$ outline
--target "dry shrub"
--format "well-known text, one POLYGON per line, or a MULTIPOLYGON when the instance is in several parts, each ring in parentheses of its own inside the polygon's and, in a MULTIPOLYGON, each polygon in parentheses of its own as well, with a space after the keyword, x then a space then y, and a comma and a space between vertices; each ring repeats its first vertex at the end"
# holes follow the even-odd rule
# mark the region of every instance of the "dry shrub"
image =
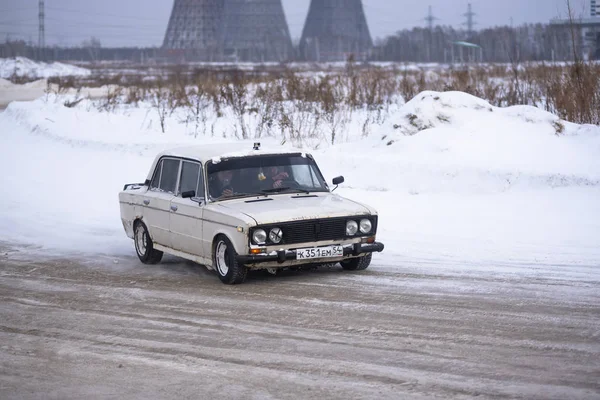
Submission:
POLYGON ((557 114, 560 118, 577 123, 600 124, 600 65, 593 63, 577 62, 569 66, 560 68, 543 66, 538 73, 538 84, 542 91, 543 103, 546 110, 557 114))
POLYGON ((372 126, 384 123, 390 114, 390 105, 398 104, 401 96, 407 102, 423 90, 446 91, 454 90, 468 93, 486 100, 495 106, 503 107, 521 104, 538 106, 557 114, 562 118, 579 123, 600 123, 600 65, 582 62, 568 65, 525 64, 473 65, 431 71, 407 68, 364 66, 349 62, 344 69, 331 69, 312 74, 308 74, 290 69, 246 71, 222 67, 187 69, 180 67, 171 67, 135 73, 107 75, 97 74, 90 77, 53 79, 60 89, 88 86, 107 86, 111 88, 100 108, 111 111, 121 103, 136 105, 147 102, 157 111, 163 132, 166 119, 177 110, 181 122, 193 127, 193 135, 207 135, 212 117, 212 133, 218 118, 232 114, 237 136, 241 138, 279 136, 282 140, 300 143, 304 141, 336 143, 343 139, 356 115, 360 115, 363 136, 369 135, 372 126))

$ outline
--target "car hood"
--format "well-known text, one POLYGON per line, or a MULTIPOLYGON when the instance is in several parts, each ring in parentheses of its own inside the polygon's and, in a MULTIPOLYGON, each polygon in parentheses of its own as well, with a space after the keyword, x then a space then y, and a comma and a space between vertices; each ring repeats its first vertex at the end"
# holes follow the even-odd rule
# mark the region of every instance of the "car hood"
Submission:
POLYGON ((331 193, 306 195, 292 195, 286 194, 274 195, 267 197, 237 199, 218 203, 222 207, 241 212, 253 218, 260 225, 289 221, 315 219, 319 218, 374 214, 373 210, 364 205, 331 193))

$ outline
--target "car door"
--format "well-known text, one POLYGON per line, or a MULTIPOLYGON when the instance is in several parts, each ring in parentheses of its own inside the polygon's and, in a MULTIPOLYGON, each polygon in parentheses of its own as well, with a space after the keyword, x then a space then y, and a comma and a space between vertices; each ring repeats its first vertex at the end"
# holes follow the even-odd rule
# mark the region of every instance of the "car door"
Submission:
POLYGON ((203 219, 204 201, 205 198, 203 172, 202 166, 199 162, 183 160, 180 174, 179 185, 177 192, 177 196, 171 200, 170 226, 171 234, 172 247, 177 250, 200 257, 204 257, 202 246, 203 219), (183 194, 187 192, 188 196, 192 190, 195 194, 190 198, 184 198, 183 194))
POLYGON ((158 164, 148 191, 144 197, 142 206, 143 208, 143 220, 149 230, 150 236, 155 243, 171 248, 170 225, 170 208, 172 199, 175 197, 181 163, 180 160, 173 158, 162 158, 158 164))

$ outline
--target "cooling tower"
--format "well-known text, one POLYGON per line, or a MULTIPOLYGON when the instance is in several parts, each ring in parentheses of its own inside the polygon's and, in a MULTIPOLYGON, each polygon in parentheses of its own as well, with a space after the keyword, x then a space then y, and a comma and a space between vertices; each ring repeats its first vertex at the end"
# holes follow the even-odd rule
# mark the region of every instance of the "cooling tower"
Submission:
POLYGON ((300 57, 309 61, 345 61, 350 55, 354 55, 355 59, 360 60, 366 59, 373 45, 361 0, 312 0, 300 43, 300 57))

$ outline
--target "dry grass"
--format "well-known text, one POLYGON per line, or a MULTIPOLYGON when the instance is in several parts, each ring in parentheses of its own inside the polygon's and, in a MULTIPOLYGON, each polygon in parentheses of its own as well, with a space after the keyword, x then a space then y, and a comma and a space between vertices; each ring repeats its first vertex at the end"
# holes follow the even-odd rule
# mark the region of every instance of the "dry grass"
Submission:
POLYGON ((362 125, 363 136, 368 136, 373 125, 384 123, 389 113, 390 106, 412 98, 424 90, 445 91, 462 91, 484 99, 494 106, 530 105, 537 106, 556 114, 563 119, 578 123, 600 124, 600 64, 578 62, 570 65, 484 65, 434 71, 417 70, 395 67, 358 67, 352 63, 341 69, 308 74, 288 69, 276 71, 252 71, 173 68, 149 75, 145 73, 77 78, 56 78, 49 80, 58 86, 59 92, 84 86, 107 86, 111 88, 107 97, 99 103, 99 109, 109 111, 123 103, 136 106, 141 102, 150 102, 165 131, 165 120, 177 110, 185 110, 185 117, 182 122, 193 127, 194 135, 214 133, 214 125, 209 127, 209 114, 221 117, 226 113, 235 119, 236 135, 240 138, 275 136, 296 142, 324 136, 330 144, 339 141, 358 110, 365 116, 362 125))

